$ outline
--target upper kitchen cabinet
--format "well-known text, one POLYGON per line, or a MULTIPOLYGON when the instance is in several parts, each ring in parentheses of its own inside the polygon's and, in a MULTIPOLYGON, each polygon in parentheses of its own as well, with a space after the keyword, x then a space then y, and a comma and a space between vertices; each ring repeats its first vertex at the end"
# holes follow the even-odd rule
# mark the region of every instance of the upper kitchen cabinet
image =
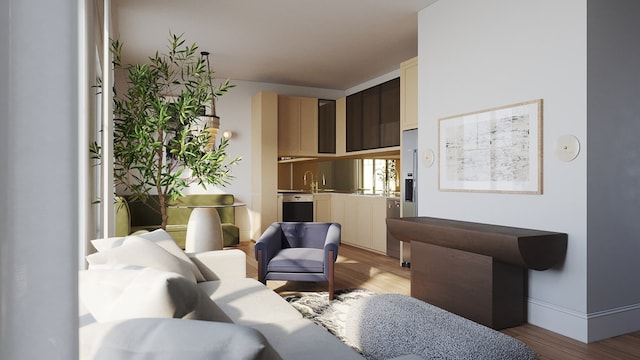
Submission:
POLYGON ((400 145, 400 79, 398 78, 380 85, 380 147, 388 147, 400 145))
POLYGON ((318 152, 318 98, 312 98, 288 96, 278 95, 278 156, 315 156, 318 152))
POLYGON ((346 106, 346 148, 347 152, 399 146, 400 142, 400 80, 397 78, 384 83, 351 95, 347 97, 346 106))
POLYGON ((362 114, 362 92, 360 92, 346 97, 346 151, 348 152, 361 150, 364 148, 362 142, 362 131, 363 133, 362 114))
POLYGON ((401 129, 404 130, 414 129, 418 127, 418 58, 416 57, 401 63, 400 68, 400 109, 401 129))
POLYGON ((336 155, 340 156, 346 154, 346 96, 341 98, 337 99, 335 104, 336 106, 336 155))
POLYGON ((381 122, 380 105, 380 86, 376 86, 362 91, 362 119, 360 120, 362 124, 362 150, 376 149, 380 147, 381 122))
POLYGON ((336 154, 336 100, 324 100, 320 99, 318 102, 318 153, 323 154, 336 154))

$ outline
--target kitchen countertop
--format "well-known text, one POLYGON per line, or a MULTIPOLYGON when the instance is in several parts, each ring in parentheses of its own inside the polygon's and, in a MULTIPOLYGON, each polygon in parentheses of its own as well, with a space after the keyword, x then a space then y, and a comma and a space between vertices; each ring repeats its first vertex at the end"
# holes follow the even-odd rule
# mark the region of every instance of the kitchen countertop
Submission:
POLYGON ((337 189, 320 189, 313 192, 309 190, 301 190, 283 189, 279 189, 278 192, 279 195, 290 194, 302 194, 325 195, 339 194, 343 195, 366 196, 370 196, 392 198, 400 198, 400 192, 393 192, 387 195, 383 195, 378 193, 365 192, 361 191, 335 190, 337 189))

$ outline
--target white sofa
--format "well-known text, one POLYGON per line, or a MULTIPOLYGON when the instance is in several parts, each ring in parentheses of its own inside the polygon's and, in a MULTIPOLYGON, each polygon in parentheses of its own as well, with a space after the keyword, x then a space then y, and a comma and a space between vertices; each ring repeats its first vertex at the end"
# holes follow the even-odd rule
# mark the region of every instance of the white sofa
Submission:
POLYGON ((94 240, 93 244, 99 251, 87 257, 90 269, 80 271, 79 282, 80 310, 80 359, 87 359, 350 359, 363 359, 360 355, 321 327, 306 319, 277 294, 256 280, 246 277, 246 261, 244 252, 234 249, 185 255, 166 232, 158 230, 139 236, 94 240))

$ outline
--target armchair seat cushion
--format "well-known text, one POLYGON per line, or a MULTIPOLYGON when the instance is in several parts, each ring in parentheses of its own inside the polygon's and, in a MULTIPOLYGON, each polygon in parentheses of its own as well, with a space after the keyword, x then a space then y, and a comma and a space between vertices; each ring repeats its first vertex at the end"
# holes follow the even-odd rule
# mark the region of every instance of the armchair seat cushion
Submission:
POLYGON ((322 273, 324 270, 324 264, 323 259, 324 253, 324 249, 306 248, 286 248, 288 249, 283 249, 274 256, 269 263, 267 268, 268 272, 287 272, 322 273))

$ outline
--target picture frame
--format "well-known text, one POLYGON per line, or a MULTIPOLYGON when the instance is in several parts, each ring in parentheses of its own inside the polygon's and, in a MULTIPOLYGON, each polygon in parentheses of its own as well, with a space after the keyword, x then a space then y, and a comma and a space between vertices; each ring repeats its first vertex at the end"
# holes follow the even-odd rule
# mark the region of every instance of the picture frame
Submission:
POLYGON ((543 99, 528 101, 439 119, 438 127, 439 165, 439 191, 487 192, 529 194, 542 194, 542 145, 543 99))

